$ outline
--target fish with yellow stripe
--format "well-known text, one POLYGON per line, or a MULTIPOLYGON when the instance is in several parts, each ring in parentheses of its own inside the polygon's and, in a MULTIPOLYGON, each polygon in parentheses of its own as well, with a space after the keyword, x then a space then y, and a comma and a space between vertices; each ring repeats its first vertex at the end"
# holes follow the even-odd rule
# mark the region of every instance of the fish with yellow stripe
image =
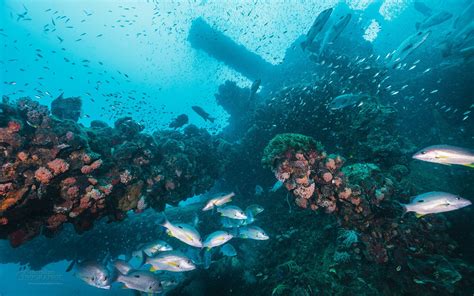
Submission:
POLYGON ((470 149, 448 145, 434 145, 425 148, 419 151, 413 155, 413 158, 423 161, 441 164, 446 165, 461 165, 469 167, 474 169, 474 151, 470 149))

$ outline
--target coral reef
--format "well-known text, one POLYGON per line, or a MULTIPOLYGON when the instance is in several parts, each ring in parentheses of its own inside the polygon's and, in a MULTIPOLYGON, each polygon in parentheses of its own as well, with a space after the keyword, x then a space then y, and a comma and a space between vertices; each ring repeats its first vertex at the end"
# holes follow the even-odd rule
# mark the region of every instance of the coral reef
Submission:
POLYGON ((217 150, 219 146, 206 131, 191 126, 185 129, 184 134, 177 132, 152 136, 142 133, 143 127, 128 117, 117 120, 113 128, 95 121, 88 129, 74 122, 77 114, 69 114, 71 104, 78 105, 78 98, 66 99, 60 97, 53 103, 56 116, 52 116, 47 108, 27 98, 21 98, 15 106, 5 98, 1 105, 2 115, 0 122, 0 218, 2 222, 0 229, 0 237, 9 239, 13 246, 18 246, 41 233, 51 236, 57 233, 64 223, 72 223, 78 232, 90 229, 95 220, 108 216, 110 220, 123 220, 129 210, 142 211, 145 204, 162 211, 166 203, 176 204, 181 200, 209 189, 218 177, 221 171, 217 150))
MULTIPOLYGON (((352 257, 363 255, 367 261, 387 266, 388 271, 405 269, 404 277, 396 276, 407 281, 411 278, 416 278, 427 272, 420 273, 421 268, 417 262, 425 260, 434 260, 438 262, 438 258, 445 260, 450 264, 440 264, 439 273, 448 273, 442 270, 452 268, 452 273, 460 276, 439 278, 435 286, 439 289, 446 291, 452 290, 452 285, 463 278, 459 270, 462 266, 454 264, 456 244, 448 235, 447 230, 448 225, 443 216, 430 216, 420 220, 411 215, 402 216, 395 200, 395 192, 400 199, 408 198, 398 187, 406 185, 401 179, 408 174, 408 168, 399 165, 392 167, 391 174, 383 174, 375 164, 356 164, 343 168, 343 160, 340 156, 329 155, 311 145, 304 146, 295 141, 295 147, 281 145, 287 149, 277 150, 279 154, 272 153, 276 142, 288 135, 278 135, 266 147, 263 159, 265 164, 269 165, 278 180, 282 181, 287 189, 292 192, 296 203, 299 207, 314 210, 321 208, 327 213, 335 214, 338 218, 338 224, 346 229, 338 237, 339 244, 332 256, 333 260, 338 263, 348 262, 352 257), (330 178, 324 175, 331 174, 330 178)), ((293 138, 305 139, 306 143, 313 142, 300 135, 292 135, 293 138)), ((434 282, 424 278, 423 284, 434 282)))

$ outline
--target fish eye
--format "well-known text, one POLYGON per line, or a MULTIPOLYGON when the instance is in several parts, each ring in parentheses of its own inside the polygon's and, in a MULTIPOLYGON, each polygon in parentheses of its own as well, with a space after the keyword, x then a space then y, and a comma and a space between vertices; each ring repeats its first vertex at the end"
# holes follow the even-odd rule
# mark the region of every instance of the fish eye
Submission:
POLYGON ((424 151, 421 151, 421 154, 426 154, 428 152, 424 151))
POLYGON ((455 198, 458 200, 460 200, 460 197, 455 198))

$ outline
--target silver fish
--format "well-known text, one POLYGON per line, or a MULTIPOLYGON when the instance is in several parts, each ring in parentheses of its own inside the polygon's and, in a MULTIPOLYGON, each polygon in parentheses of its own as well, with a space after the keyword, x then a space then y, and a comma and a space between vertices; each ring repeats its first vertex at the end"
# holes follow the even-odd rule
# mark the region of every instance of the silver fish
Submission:
POLYGON ((247 206, 245 212, 248 213, 250 212, 253 216, 257 215, 265 210, 264 209, 262 206, 261 206, 257 204, 254 204, 247 206))
POLYGON ((269 236, 266 234, 264 230, 257 226, 244 226, 246 227, 239 228, 238 231, 238 237, 241 238, 245 239, 264 240, 268 240, 269 236))
POLYGON ((222 216, 227 217, 233 219, 238 219, 243 220, 247 219, 247 216, 239 207, 230 205, 232 206, 221 207, 217 209, 217 213, 218 211, 222 216))
POLYGON ((428 192, 414 197, 409 204, 401 204, 404 208, 406 212, 415 212, 418 217, 429 214, 446 212, 456 210, 471 205, 470 201, 456 195, 450 193, 442 192, 428 192))
POLYGON ((310 29, 306 35, 306 40, 301 43, 301 46, 303 50, 312 43, 315 38, 322 30, 324 26, 328 20, 333 10, 333 8, 329 8, 329 9, 324 10, 317 16, 310 29))
POLYGON ((219 230, 212 233, 205 239, 203 243, 203 247, 205 247, 209 249, 222 245, 226 243, 233 238, 233 235, 226 231, 219 230))
POLYGON ((402 62, 408 56, 420 46, 424 43, 431 33, 431 31, 420 31, 410 36, 404 40, 392 55, 390 60, 387 65, 394 68, 402 62))
POLYGON ((360 100, 366 95, 358 94, 344 94, 338 96, 332 100, 329 104, 329 108, 332 110, 337 110, 345 108, 351 106, 355 105, 360 102, 360 100))
POLYGON ((106 289, 110 289, 112 281, 112 277, 110 271, 103 265, 95 261, 86 261, 78 263, 79 262, 73 261, 66 271, 70 271, 74 267, 75 270, 74 275, 88 284, 97 288, 106 289))
POLYGON ((169 222, 165 217, 164 221, 160 224, 167 229, 167 233, 171 236, 176 238, 181 241, 191 246, 202 248, 202 244, 201 237, 198 231, 192 226, 187 224, 181 223, 173 224, 169 222))
POLYGON ((160 280, 152 273, 147 271, 134 271, 127 275, 118 274, 116 281, 124 284, 127 288, 135 290, 146 293, 161 293, 163 290, 160 280))
POLYGON ((113 262, 113 266, 122 274, 125 275, 129 273, 133 268, 127 261, 119 259, 117 259, 117 260, 113 262))
POLYGON ((167 242, 160 240, 156 240, 156 241, 149 243, 145 244, 144 246, 140 248, 147 256, 153 256, 157 253, 160 252, 173 250, 173 249, 167 242))
POLYGON ((327 31, 321 44, 319 52, 319 56, 321 56, 325 49, 327 45, 332 44, 334 43, 343 31, 347 26, 351 19, 352 15, 350 13, 345 15, 345 16, 340 18, 340 20, 336 23, 327 31))
POLYGON ((149 270, 153 272, 157 270, 165 270, 174 272, 178 272, 194 270, 196 267, 192 260, 190 259, 182 253, 178 251, 172 250, 174 251, 168 251, 162 252, 157 255, 153 257, 146 257, 144 264, 149 264, 153 267, 149 270))
POLYGON ((441 164, 448 165, 461 165, 469 167, 474 168, 474 151, 469 149, 454 146, 446 145, 435 145, 424 148, 413 155, 413 158, 423 161, 441 164))
POLYGON ((223 255, 229 257, 233 257, 237 255, 237 253, 234 247, 229 243, 225 244, 226 245, 221 246, 220 251, 223 255))
POLYGON ((438 25, 450 19, 453 15, 450 13, 445 11, 441 11, 429 17, 422 23, 417 23, 416 26, 417 30, 425 30, 436 25, 438 25))
POLYGON ((233 192, 230 193, 225 195, 210 199, 206 204, 204 208, 201 210, 206 211, 213 209, 215 207, 221 206, 225 204, 226 203, 231 202, 233 197, 235 196, 235 193, 233 192))

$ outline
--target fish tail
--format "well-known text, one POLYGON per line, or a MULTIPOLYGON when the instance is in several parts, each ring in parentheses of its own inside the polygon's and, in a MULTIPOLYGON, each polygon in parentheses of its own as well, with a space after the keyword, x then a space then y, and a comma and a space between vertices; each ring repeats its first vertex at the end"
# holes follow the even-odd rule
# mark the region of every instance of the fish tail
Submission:
POLYGON ((140 261, 138 269, 142 268, 146 263, 148 257, 146 253, 143 251, 139 251, 141 252, 138 252, 137 256, 140 260, 140 261))
POLYGON ((157 223, 158 224, 164 227, 169 224, 169 222, 164 212, 163 212, 161 213, 160 213, 158 218, 157 223))
POLYGON ((403 211, 402 216, 403 219, 404 216, 408 211, 407 205, 402 203, 398 201, 394 201, 401 207, 402 207, 403 211))

